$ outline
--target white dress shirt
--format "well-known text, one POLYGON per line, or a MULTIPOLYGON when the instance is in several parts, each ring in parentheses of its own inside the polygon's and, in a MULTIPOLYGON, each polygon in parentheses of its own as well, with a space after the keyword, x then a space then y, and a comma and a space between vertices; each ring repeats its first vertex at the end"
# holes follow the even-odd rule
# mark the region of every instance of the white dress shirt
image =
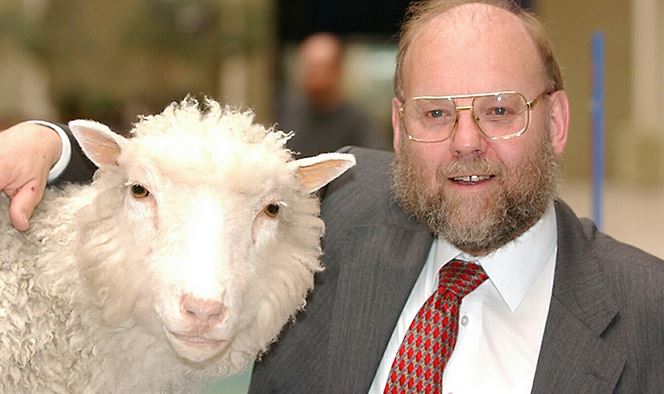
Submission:
POLYGON ((48 127, 55 131, 59 136, 61 143, 61 154, 58 160, 49 171, 48 177, 47 181, 50 183, 57 179, 68 165, 71 157, 71 147, 70 142, 64 130, 56 124, 39 120, 31 120, 27 122, 48 127))
POLYGON ((438 272, 443 265, 455 258, 475 262, 483 267, 489 279, 463 299, 459 312, 459 328, 456 346, 444 371, 442 388, 444 393, 462 394, 467 393, 530 393, 534 377, 552 292, 557 245, 557 227, 554 207, 551 203, 542 218, 532 227, 518 238, 489 255, 478 258, 465 254, 444 240, 438 239, 433 243, 427 260, 406 303, 385 351, 369 392, 373 394, 382 394, 396 353, 416 313, 438 286, 438 272))

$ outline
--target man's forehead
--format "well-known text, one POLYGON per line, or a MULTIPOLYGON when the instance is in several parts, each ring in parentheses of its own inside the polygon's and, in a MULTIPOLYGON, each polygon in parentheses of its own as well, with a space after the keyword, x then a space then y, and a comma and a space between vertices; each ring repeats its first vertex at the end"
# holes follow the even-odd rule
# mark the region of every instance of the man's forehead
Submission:
MULTIPOLYGON (((519 80, 535 78, 542 75, 543 66, 534 43, 520 18, 506 10, 486 4, 472 3, 455 7, 429 21, 414 38, 411 47, 406 55, 406 87, 409 83, 409 74, 416 77, 418 73, 426 72, 434 87, 437 80, 446 80, 445 75, 453 75, 461 79, 469 79, 473 82, 483 86, 482 78, 490 79, 501 74, 507 84, 510 75, 519 76, 519 80)), ((470 90, 517 89, 516 86, 495 86, 483 88, 469 86, 470 90)), ((475 91, 447 91, 445 92, 418 92, 435 94, 476 93, 475 91)))

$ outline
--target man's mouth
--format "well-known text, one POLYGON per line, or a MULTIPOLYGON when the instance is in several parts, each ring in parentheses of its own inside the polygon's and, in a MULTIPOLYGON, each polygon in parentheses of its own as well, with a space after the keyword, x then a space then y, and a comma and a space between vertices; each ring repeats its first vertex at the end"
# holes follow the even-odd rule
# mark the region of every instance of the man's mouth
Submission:
POLYGON ((461 175, 463 176, 458 176, 450 177, 451 180, 457 183, 468 184, 474 184, 486 181, 492 178, 494 176, 490 175, 461 175))

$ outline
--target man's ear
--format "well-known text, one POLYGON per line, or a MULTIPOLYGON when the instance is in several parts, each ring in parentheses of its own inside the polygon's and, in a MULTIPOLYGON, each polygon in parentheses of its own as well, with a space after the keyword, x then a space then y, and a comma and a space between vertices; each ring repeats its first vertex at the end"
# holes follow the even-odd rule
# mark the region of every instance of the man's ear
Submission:
POLYGON ((316 156, 296 160, 288 164, 295 167, 295 173, 300 185, 301 190, 307 193, 311 193, 321 188, 345 172, 356 164, 355 158, 352 154, 338 153, 324 153, 316 156))
POLYGON ((550 127, 551 135, 550 137, 554 151, 559 157, 564 152, 567 140, 569 127, 569 100, 564 90, 560 90, 550 94, 549 100, 550 114, 550 127))
POLYGON ((84 153, 97 167, 101 168, 118 165, 117 159, 126 140, 125 138, 111 131, 109 127, 103 124, 89 120, 73 120, 68 125, 74 136, 80 145, 84 153))
POLYGON ((393 133, 393 146, 394 152, 399 152, 400 142, 401 144, 401 132, 400 128, 401 124, 401 120, 400 109, 402 104, 400 100, 393 96, 392 101, 392 114, 391 118, 393 133))

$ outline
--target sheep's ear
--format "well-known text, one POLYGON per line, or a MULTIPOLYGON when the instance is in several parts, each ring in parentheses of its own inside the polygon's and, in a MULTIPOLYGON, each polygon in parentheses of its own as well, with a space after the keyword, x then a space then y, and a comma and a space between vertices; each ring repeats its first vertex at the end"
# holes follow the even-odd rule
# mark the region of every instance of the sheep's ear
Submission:
POLYGON ((99 168, 118 165, 117 158, 121 151, 121 147, 127 139, 111 131, 109 127, 103 124, 89 120, 75 120, 68 123, 68 126, 81 147, 86 156, 99 168))
POLYGON ((308 193, 314 192, 333 180, 355 165, 356 163, 355 157, 351 154, 339 153, 324 153, 316 156, 300 159, 293 162, 290 164, 296 167, 295 171, 297 179, 299 180, 302 190, 308 193))

